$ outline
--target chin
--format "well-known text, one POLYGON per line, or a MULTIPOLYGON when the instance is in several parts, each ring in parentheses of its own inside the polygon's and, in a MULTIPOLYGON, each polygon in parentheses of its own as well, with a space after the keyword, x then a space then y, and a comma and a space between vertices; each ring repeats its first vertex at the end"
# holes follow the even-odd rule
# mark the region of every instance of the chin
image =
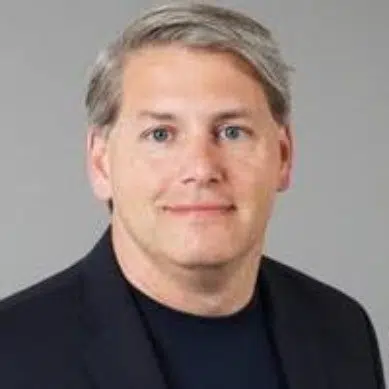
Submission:
POLYGON ((175 262, 179 266, 187 268, 218 268, 223 267, 234 261, 237 257, 239 257, 238 253, 232 250, 227 250, 203 249, 192 250, 189 248, 184 248, 186 249, 176 251, 170 255, 171 260, 175 262))

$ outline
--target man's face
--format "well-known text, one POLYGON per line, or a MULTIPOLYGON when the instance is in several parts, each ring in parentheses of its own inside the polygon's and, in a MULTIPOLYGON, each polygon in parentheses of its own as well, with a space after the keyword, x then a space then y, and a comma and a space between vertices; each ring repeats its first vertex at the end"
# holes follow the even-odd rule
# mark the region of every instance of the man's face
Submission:
POLYGON ((291 150, 290 135, 288 129, 276 123, 272 116, 262 87, 248 70, 248 66, 230 54, 213 52, 172 45, 143 49, 129 57, 123 76, 123 98, 119 118, 107 141, 95 134, 90 135, 89 161, 93 186, 98 197, 104 200, 113 199, 112 225, 123 244, 156 261, 167 261, 171 264, 187 267, 222 265, 251 256, 260 254, 265 229, 277 191, 285 189, 289 182, 291 150))

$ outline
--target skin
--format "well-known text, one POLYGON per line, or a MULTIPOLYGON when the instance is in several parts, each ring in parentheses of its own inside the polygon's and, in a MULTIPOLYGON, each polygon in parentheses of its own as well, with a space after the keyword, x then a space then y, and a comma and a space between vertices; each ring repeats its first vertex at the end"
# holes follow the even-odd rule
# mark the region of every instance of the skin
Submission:
POLYGON ((289 128, 276 122, 271 113, 262 87, 247 65, 231 54, 171 45, 142 49, 128 57, 123 76, 123 97, 119 117, 108 138, 95 129, 90 129, 87 144, 88 171, 94 192, 100 200, 112 199, 113 209, 111 216, 113 246, 123 274, 134 285, 152 298, 179 311, 205 316, 220 316, 232 314, 246 305, 252 295, 259 270, 265 232, 277 193, 288 188, 291 168, 292 144, 289 128))

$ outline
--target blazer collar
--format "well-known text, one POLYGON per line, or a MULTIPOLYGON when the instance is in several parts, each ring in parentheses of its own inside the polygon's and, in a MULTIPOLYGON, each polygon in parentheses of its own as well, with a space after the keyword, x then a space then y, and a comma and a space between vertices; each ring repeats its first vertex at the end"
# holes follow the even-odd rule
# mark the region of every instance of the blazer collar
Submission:
POLYGON ((84 357, 89 375, 101 389, 167 389, 153 346, 144 326, 131 294, 116 262, 111 243, 110 230, 108 229, 102 238, 87 257, 84 264, 84 294, 83 299, 84 307, 82 317, 88 336, 84 357))
POLYGON ((283 371, 285 380, 289 389, 330 389, 322 353, 325 348, 325 340, 320 331, 320 322, 322 318, 314 316, 311 303, 306 303, 306 296, 296 289, 297 283, 291 281, 291 277, 286 274, 284 266, 264 256, 260 272, 259 282, 260 294, 264 307, 269 334, 274 347, 279 364, 283 371))

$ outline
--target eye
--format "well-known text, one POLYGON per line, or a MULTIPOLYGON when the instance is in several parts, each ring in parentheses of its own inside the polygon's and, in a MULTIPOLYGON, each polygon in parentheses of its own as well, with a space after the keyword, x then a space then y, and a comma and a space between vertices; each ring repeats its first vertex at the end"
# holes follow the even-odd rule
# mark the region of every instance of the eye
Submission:
POLYGON ((244 130, 242 127, 238 126, 234 126, 230 125, 232 126, 227 126, 221 129, 221 131, 219 133, 219 137, 223 139, 231 140, 235 140, 239 138, 243 135, 244 135, 244 130))
POLYGON ((161 127, 159 127, 154 129, 149 132, 148 137, 155 141, 160 143, 165 142, 172 136, 171 131, 170 132, 167 128, 161 127))

